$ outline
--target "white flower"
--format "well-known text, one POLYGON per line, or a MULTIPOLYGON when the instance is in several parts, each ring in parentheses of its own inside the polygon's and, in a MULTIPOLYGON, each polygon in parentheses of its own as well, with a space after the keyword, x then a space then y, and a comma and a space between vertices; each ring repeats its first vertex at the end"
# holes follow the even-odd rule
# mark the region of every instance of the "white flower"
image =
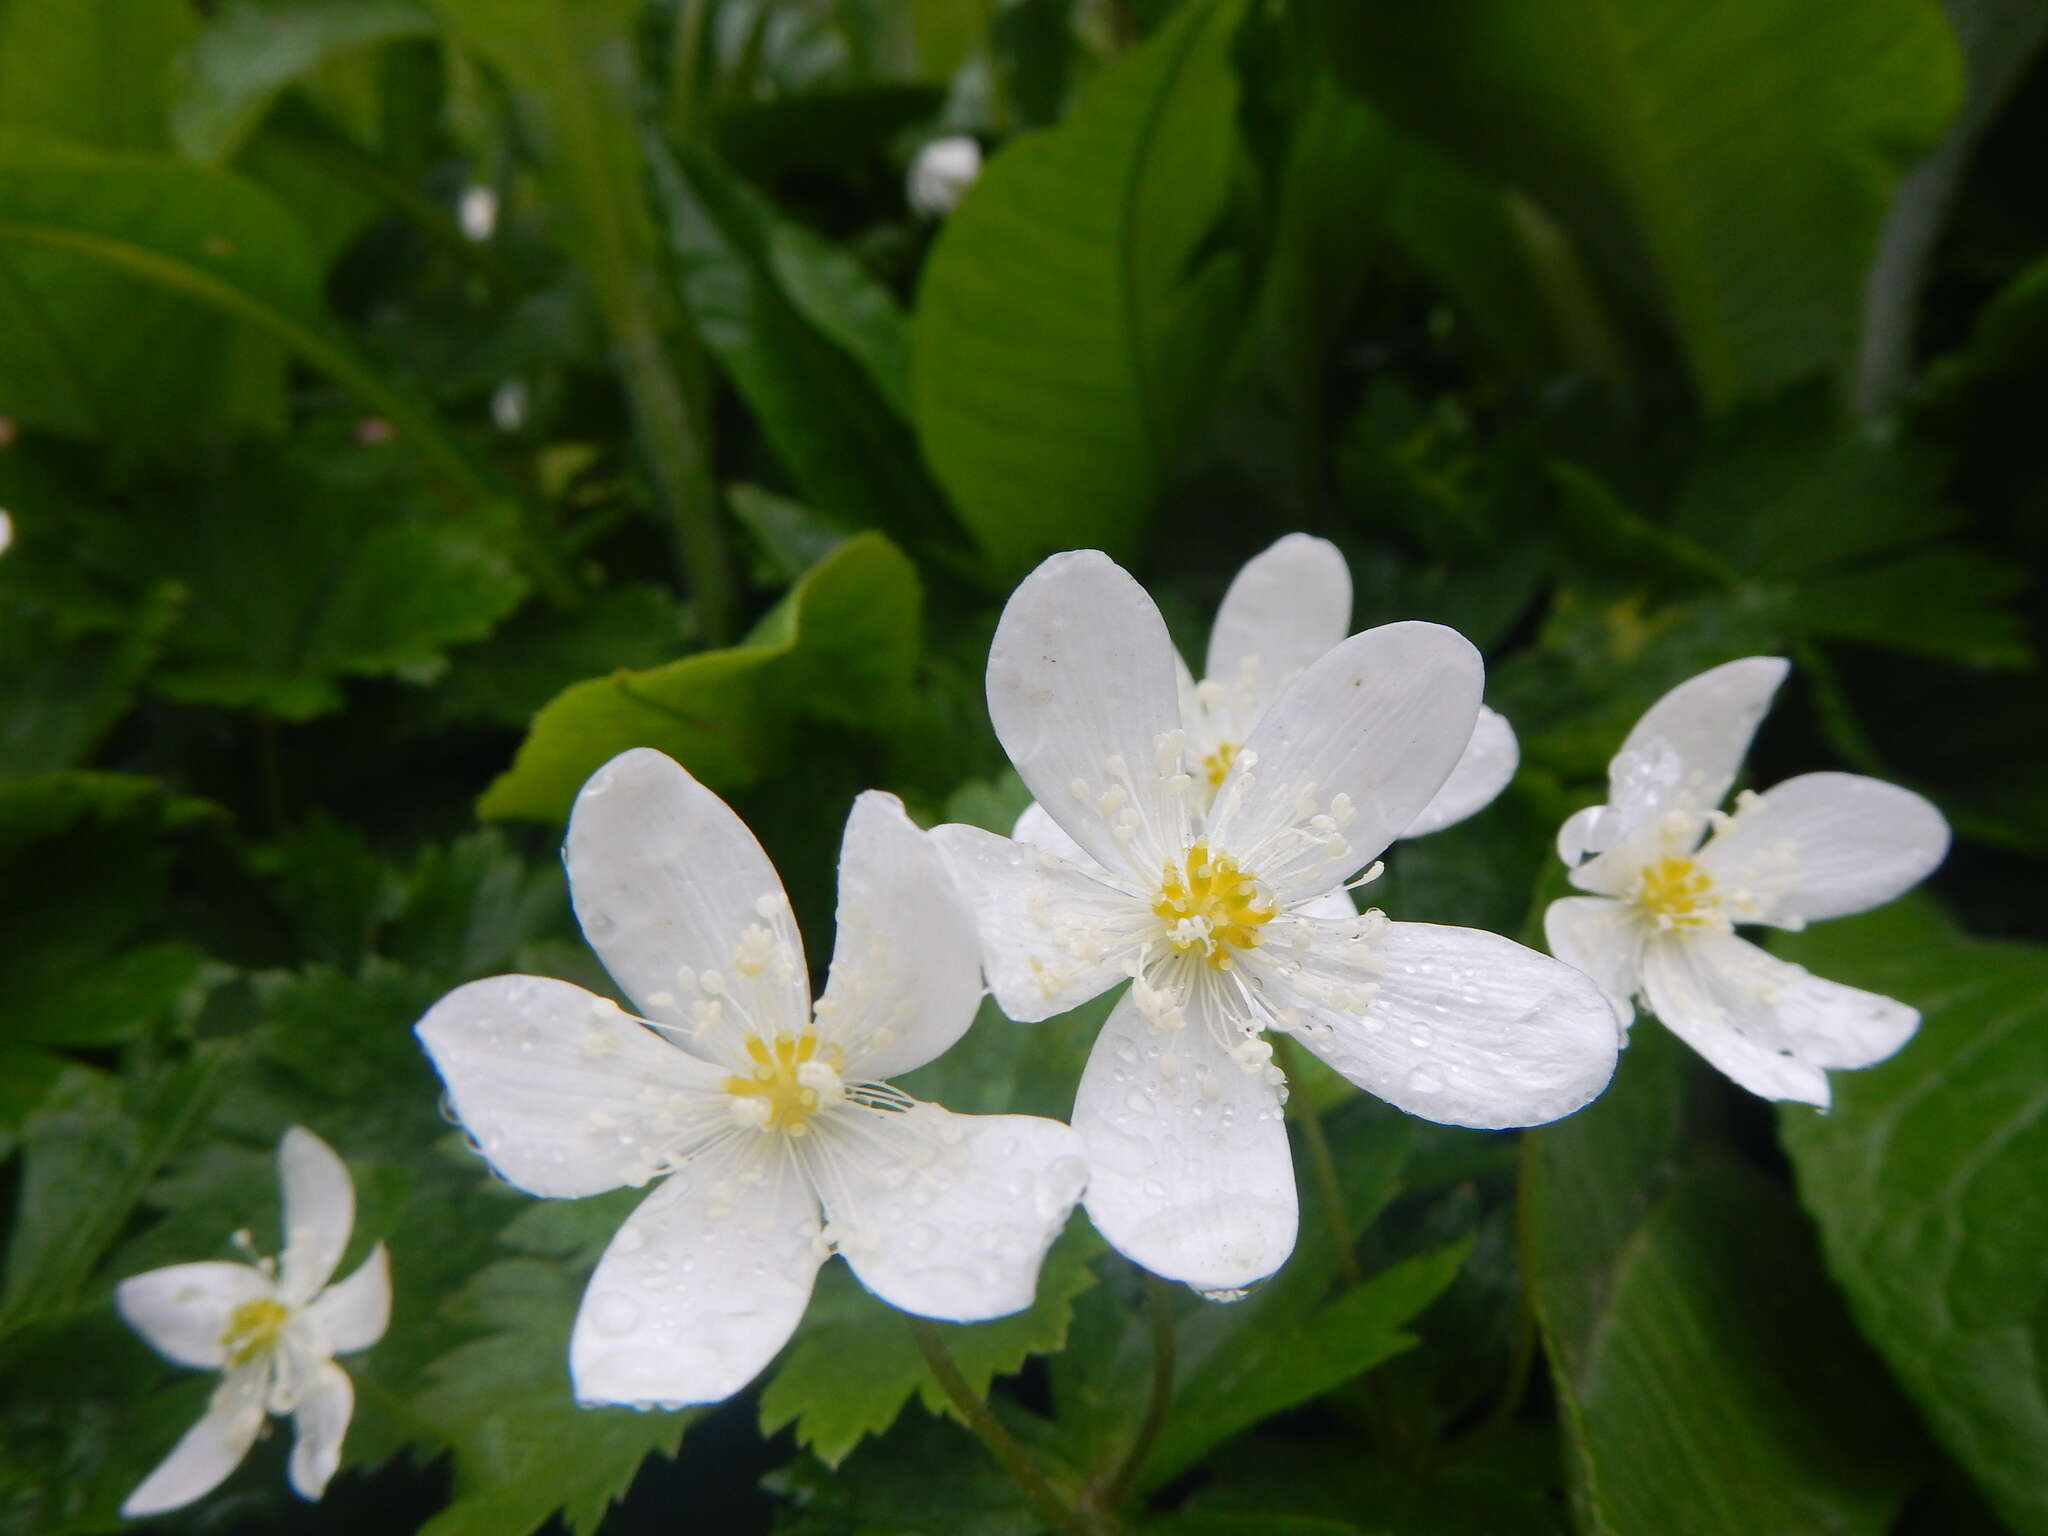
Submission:
POLYGON ((979 177, 983 157, 977 140, 967 136, 952 136, 928 142, 917 151, 907 179, 907 198, 913 210, 923 217, 937 219, 951 212, 979 177))
POLYGON ((1026 785, 1087 862, 960 825, 934 831, 962 889, 978 897, 985 965, 998 1003, 1020 1021, 1059 1014, 1131 976, 1086 1065, 1073 1117, 1091 1157, 1087 1209, 1110 1243, 1147 1268, 1210 1293, 1240 1288, 1278 1268, 1295 1242, 1296 1195, 1282 1113, 1283 1083, 1262 1030, 1290 1032, 1351 1081, 1408 1111, 1446 1123, 1495 1128, 1552 1120, 1585 1104, 1611 1077, 1617 1045, 1600 992, 1578 972, 1491 933, 1389 921, 1379 912, 1321 917, 1348 878, 1415 822, 1472 738, 1483 676, 1479 655, 1454 631, 1424 623, 1393 624, 1349 638, 1312 660, 1254 724, 1212 797, 1180 712, 1173 645, 1150 597, 1102 553, 1085 550, 1050 558, 1010 598, 992 645, 987 686, 994 727, 1026 785))
POLYGON ((795 1330, 823 1259, 837 1250, 871 1292, 905 1311, 963 1322, 1002 1316, 1030 1305, 1041 1260, 1079 1195, 1086 1172, 1080 1141, 1066 1125, 1031 1116, 963 1116, 914 1100, 881 1080, 936 1058, 967 1030, 981 995, 972 924, 928 841, 891 796, 869 791, 855 802, 842 845, 836 943, 828 983, 814 1010, 800 937, 779 879, 746 826, 714 795, 661 753, 639 748, 617 757, 588 780, 573 809, 564 853, 582 931, 641 1016, 560 980, 504 976, 458 988, 417 1025, 462 1121, 502 1176, 541 1197, 578 1197, 667 1176, 620 1228, 595 1270, 576 1321, 569 1365, 582 1402, 676 1405, 723 1400, 755 1376, 795 1330))
POLYGON ((1609 767, 1609 803, 1576 812, 1559 831, 1558 848, 1575 886, 1594 895, 1558 899, 1545 915, 1551 951, 1599 981, 1625 1028, 1638 993, 1667 1027, 1740 1085, 1764 1097, 1828 1105, 1826 1069, 1869 1066, 1895 1053, 1918 1027, 1918 1012, 1896 1001, 1820 979, 1734 935, 1738 922, 1788 928, 1881 905, 1918 883, 1942 861, 1950 838, 1943 816, 1920 795, 1873 779, 1830 771, 1800 775, 1763 794, 1741 793, 1732 816, 1718 809, 1789 665, 1778 657, 1752 657, 1716 667, 1672 689, 1638 721, 1609 767))
POLYGON ((332 1357, 366 1349, 384 1335, 391 1298, 387 1252, 380 1243, 343 1282, 327 1285, 348 1241, 354 1218, 354 1192, 346 1167, 322 1139, 300 1126, 283 1136, 278 1150, 285 1241, 281 1258, 254 1263, 198 1262, 158 1269, 121 1281, 114 1298, 120 1314, 158 1353, 180 1364, 224 1373, 207 1412, 121 1506, 124 1518, 151 1515, 184 1506, 213 1490, 240 1464, 270 1413, 293 1415, 295 1441, 288 1468, 292 1486, 305 1498, 318 1500, 336 1469, 354 1401, 350 1379, 332 1357))

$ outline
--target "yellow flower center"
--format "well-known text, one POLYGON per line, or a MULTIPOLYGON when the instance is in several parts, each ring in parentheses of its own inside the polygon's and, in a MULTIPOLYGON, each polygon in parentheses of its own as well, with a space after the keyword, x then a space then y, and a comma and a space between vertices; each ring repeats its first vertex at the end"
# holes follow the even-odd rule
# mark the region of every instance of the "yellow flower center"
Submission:
POLYGON ((761 1128, 793 1135, 806 1134, 809 1121, 820 1106, 820 1089, 803 1081, 805 1066, 814 1062, 836 1074, 841 1062, 841 1052, 833 1045, 821 1046, 815 1034, 807 1030, 799 1036, 779 1035, 771 1042, 749 1034, 744 1046, 754 1066, 749 1076, 727 1076, 723 1085, 726 1092, 742 1100, 764 1100, 768 1112, 761 1128))
POLYGON ((1213 853, 1200 841, 1191 847, 1180 865, 1168 862, 1152 912, 1168 925, 1168 942, 1179 952, 1201 951, 1207 964, 1218 971, 1231 968, 1231 950, 1256 948, 1259 928, 1274 919, 1276 908, 1260 905, 1258 883, 1225 855, 1213 853))
POLYGON ((1692 858, 1666 855, 1644 868, 1636 895, 1637 902, 1664 927, 1686 928, 1703 926, 1712 920, 1717 906, 1712 893, 1712 881, 1692 858))
POLYGON ((235 1308, 219 1341, 230 1365, 243 1365, 268 1352, 274 1345, 289 1317, 289 1310, 282 1304, 267 1297, 246 1302, 235 1308))
POLYGON ((1220 788, 1233 763, 1238 751, 1237 743, 1224 742, 1202 757, 1201 762, 1211 791, 1220 788))

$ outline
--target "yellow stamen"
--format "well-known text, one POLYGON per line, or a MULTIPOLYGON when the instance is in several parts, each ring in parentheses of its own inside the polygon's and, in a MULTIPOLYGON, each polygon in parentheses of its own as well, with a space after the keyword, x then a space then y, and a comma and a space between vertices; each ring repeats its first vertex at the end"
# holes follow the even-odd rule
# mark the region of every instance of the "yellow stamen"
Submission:
POLYGON ((261 1298, 246 1302, 235 1308, 219 1341, 229 1365, 245 1364, 270 1351, 289 1318, 289 1310, 273 1299, 261 1298))
POLYGON ((1648 865, 1643 871, 1636 895, 1636 901, 1664 927, 1703 927, 1713 919, 1716 907, 1710 878, 1691 858, 1667 855, 1648 865))
POLYGON ((1159 894, 1152 907, 1154 914, 1169 925, 1168 942, 1179 952, 1201 951, 1207 964, 1218 971, 1231 968, 1231 950, 1256 948, 1259 928, 1277 916, 1277 908, 1259 905, 1258 883, 1225 855, 1211 853, 1203 842, 1194 844, 1179 867, 1170 862, 1165 867, 1159 894))
POLYGON ((804 1085, 799 1079, 800 1069, 815 1059, 837 1071, 842 1061, 838 1047, 820 1044, 815 1034, 808 1030, 797 1036, 779 1035, 770 1043, 750 1034, 744 1045, 754 1065, 750 1076, 728 1076, 723 1085, 726 1092, 739 1098, 765 1099, 769 1114, 762 1128, 799 1136, 807 1131, 809 1121, 819 1107, 820 1096, 816 1088, 804 1085))
POLYGON ((1223 742, 1201 759, 1208 783, 1212 791, 1220 787, 1228 773, 1239 749, 1235 743, 1223 742))

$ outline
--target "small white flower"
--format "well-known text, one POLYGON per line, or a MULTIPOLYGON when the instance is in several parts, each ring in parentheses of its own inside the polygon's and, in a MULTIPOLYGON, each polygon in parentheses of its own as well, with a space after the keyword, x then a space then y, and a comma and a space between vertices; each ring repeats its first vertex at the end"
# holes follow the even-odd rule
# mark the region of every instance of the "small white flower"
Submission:
POLYGON ((1472 738, 1483 674, 1478 653, 1454 631, 1423 622, 1386 625, 1320 651, 1251 726, 1213 793, 1180 709, 1179 664, 1159 613, 1141 587, 1101 553, 1083 550, 1050 558, 1010 598, 992 645, 987 688, 994 727, 1019 773, 1076 857, 958 825, 934 831, 962 889, 977 897, 986 969, 997 1000, 1014 1019, 1045 1019, 1132 977, 1083 1073, 1073 1118, 1091 1157, 1087 1209, 1109 1241, 1143 1266, 1209 1293, 1236 1290, 1274 1271, 1293 1249, 1297 1196, 1281 1109, 1285 1083, 1259 1033, 1290 1032, 1352 1082, 1412 1113, 1447 1123, 1498 1129, 1555 1119, 1585 1104, 1611 1077, 1617 1044, 1600 992, 1576 971, 1489 932, 1389 921, 1349 907, 1343 887, 1429 805, 1472 738))
POLYGON ((134 1518, 172 1510, 201 1498, 221 1483, 243 1459, 270 1414, 292 1414, 295 1437, 288 1474, 296 1492, 318 1500, 336 1469, 354 1401, 350 1379, 332 1357, 365 1349, 382 1337, 388 1321, 391 1297, 387 1252, 380 1243, 345 1281, 326 1285, 347 1245, 354 1218, 354 1192, 345 1166, 325 1142, 304 1127, 292 1127, 281 1140, 278 1153, 285 1239, 282 1258, 255 1263, 199 1262, 158 1269, 121 1281, 114 1298, 119 1313, 158 1353, 180 1364, 224 1373, 207 1412, 122 1505, 123 1517, 134 1518))
POLYGON ((928 142, 917 151, 907 179, 907 198, 913 211, 926 218, 937 219, 949 214, 976 181, 982 168, 982 153, 977 140, 967 136, 952 136, 928 142))
POLYGON ((471 184, 465 188, 458 199, 457 210, 458 223, 465 236, 473 242, 485 242, 491 239, 497 227, 499 212, 499 199, 495 189, 483 184, 471 184))
POLYGON ((1930 803, 1910 791, 1866 777, 1832 772, 1801 774, 1760 795, 1744 791, 1732 815, 1718 809, 1789 665, 1778 657, 1752 657, 1716 667, 1672 689, 1637 722, 1609 767, 1609 803, 1579 811, 1561 827, 1557 845, 1575 886, 1594 895, 1555 900, 1545 916, 1551 952, 1590 974, 1609 996, 1618 1021, 1626 1029, 1638 994, 1665 1025, 1741 1086, 1768 1098, 1828 1105, 1826 1069, 1869 1066, 1895 1053, 1918 1027, 1918 1012, 1893 1000, 1822 980, 1734 935, 1736 923, 1789 928, 1882 905, 1915 885, 1940 863, 1950 842, 1946 821, 1930 803))
POLYGON ((462 1120, 501 1175, 534 1195, 574 1198, 666 1176, 616 1234, 593 1274, 574 1328, 569 1366, 581 1402, 676 1405, 720 1401, 752 1380, 794 1331, 823 1260, 837 1250, 871 1291, 903 1311, 963 1322, 1008 1315, 1031 1304, 1042 1257, 1076 1202, 1087 1172, 1079 1140, 1065 1124, 1026 1115, 960 1116, 912 1099, 882 1080, 936 1058, 967 1030, 982 994, 972 925, 932 847, 892 796, 869 791, 855 802, 842 845, 836 943, 827 987, 813 1008, 800 937, 779 879, 749 830, 719 799, 661 753, 637 748, 599 769, 579 793, 564 846, 574 902, 584 934, 642 1017, 565 982, 532 976, 493 977, 451 992, 416 1026, 462 1120))

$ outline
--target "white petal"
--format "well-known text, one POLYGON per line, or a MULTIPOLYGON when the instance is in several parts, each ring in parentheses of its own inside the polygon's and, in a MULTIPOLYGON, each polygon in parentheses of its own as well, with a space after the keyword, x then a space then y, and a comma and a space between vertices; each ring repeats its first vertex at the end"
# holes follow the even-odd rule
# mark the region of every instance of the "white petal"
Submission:
POLYGON ((817 1199, 809 1180, 785 1153, 766 1164, 765 1176, 748 1181, 732 1156, 690 1164, 672 1175, 635 1210, 608 1246, 585 1293, 572 1336, 570 1361, 576 1396, 581 1403, 676 1406, 721 1401, 751 1381, 790 1337, 802 1315, 826 1250, 820 1239, 817 1199))
POLYGON ((1022 1023, 1040 1020, 1066 1011, 1103 992, 1130 973, 1138 948, 1141 922, 1157 927, 1146 905, 1046 852, 967 825, 947 824, 931 832, 959 890, 974 902, 984 967, 991 992, 1006 1015, 1022 1023))
POLYGON ((1519 745, 1511 725, 1499 713, 1482 706, 1471 739, 1450 775, 1416 820, 1401 834, 1405 838, 1423 836, 1462 821, 1493 802, 1513 778, 1519 764, 1519 745))
POLYGON ((1253 872, 1285 903, 1321 894, 1372 859, 1416 820, 1444 782, 1473 736, 1484 671, 1478 652, 1456 631, 1430 623, 1404 622, 1367 630, 1325 653, 1272 706, 1254 729, 1217 794, 1209 841, 1253 872), (1320 827, 1318 815, 1334 821, 1333 830, 1320 827))
POLYGON ((1344 556, 1327 540, 1298 533, 1285 536, 1246 564, 1236 575, 1224 597, 1212 629, 1205 666, 1206 678, 1228 684, 1238 683, 1249 664, 1255 673, 1252 684, 1270 704, 1297 675, 1350 634, 1353 588, 1344 556))
POLYGON ((1666 1026, 1742 1087, 1767 1098, 1793 1100, 1825 1107, 1831 1098, 1823 1068, 1868 1066, 1895 1053, 1918 1028, 1917 1011, 1895 1000, 1823 980, 1731 934, 1693 933, 1659 935, 1646 945, 1643 980, 1646 1002, 1666 1026))
POLYGON ((1864 911, 1894 899, 1930 874, 1947 853, 1950 831, 1940 812, 1920 795, 1886 782, 1845 773, 1817 772, 1783 782, 1743 809, 1728 832, 1709 843, 1699 859, 1718 884, 1732 884, 1752 891, 1763 906, 1753 920, 1793 925, 1864 911))
POLYGON ((1047 812, 1101 864, 1122 874, 1151 879, 1168 852, 1185 846, 1193 786, 1177 791, 1168 782, 1180 767, 1174 745, 1183 739, 1172 641, 1153 601, 1129 575, 1098 551, 1077 551, 1052 556, 1014 591, 999 621, 990 654, 986 688, 993 728, 1021 778, 1047 812))
POLYGON ((1238 1290, 1274 1272, 1292 1252, 1298 1227, 1295 1182, 1278 1089, 1261 1070, 1246 1070, 1214 1033, 1217 987, 1201 987, 1196 995, 1210 1002, 1189 1009, 1187 1027, 1162 1033, 1144 1018, 1130 992, 1119 1001, 1099 1035, 1080 1083, 1072 1121, 1089 1150, 1089 1185, 1084 1204, 1099 1231, 1120 1252, 1153 1272, 1203 1291, 1238 1290))
POLYGON ((178 1442, 170 1453, 127 1498, 120 1511, 125 1518, 139 1518, 176 1509, 204 1497, 228 1477, 247 1454, 264 1421, 265 1365, 256 1364, 231 1372, 216 1391, 207 1412, 178 1442))
POLYGON ((951 1047, 972 1023, 983 991, 977 931, 973 915, 954 886, 934 843, 912 822, 895 796, 869 790, 856 799, 845 829, 840 860, 836 942, 828 983, 817 1009, 819 1036, 841 1044, 848 1080, 882 1080, 924 1064, 951 1047))
POLYGON ((217 1261, 182 1264, 150 1271, 122 1280, 115 1290, 115 1303, 120 1316, 157 1352, 176 1363, 197 1368, 220 1369, 226 1360, 221 1340, 233 1310, 250 1301, 273 1297, 273 1284, 257 1270, 244 1264, 217 1261))
POLYGON ((1031 1306, 1044 1253, 1064 1225, 1088 1178, 1080 1136, 1058 1121, 1025 1115, 956 1116, 935 1105, 921 1104, 904 1114, 857 1109, 822 1120, 807 1152, 821 1172, 830 1237, 867 1289, 901 1310, 960 1323, 1008 1315, 1031 1306))
POLYGON ((1568 897, 1554 900, 1545 912, 1545 938, 1552 955, 1590 977, 1607 997, 1619 1026, 1626 1030, 1634 1018, 1633 996, 1639 987, 1640 954, 1646 927, 1632 918, 1621 903, 1605 897, 1568 897))
POLYGON ((1102 881, 1113 878, 1034 801, 1019 815, 1011 834, 1012 841, 1045 850, 1078 869, 1102 881))
POLYGON ((1568 868, 1575 868, 1586 860, 1611 848, 1621 835, 1618 816, 1605 804, 1585 807, 1571 814, 1560 827, 1555 844, 1558 855, 1568 868))
POLYGON ((675 1048, 609 1002, 564 981, 528 976, 502 976, 471 983, 447 995, 424 1016, 415 1030, 443 1078, 455 1113, 499 1173, 516 1186, 543 1197, 575 1197, 645 1181, 655 1170, 657 1155, 675 1134, 670 1122, 689 1101, 723 1100, 724 1071, 675 1048))
POLYGON ((1323 895, 1299 904, 1292 909, 1292 916, 1318 920, 1355 920, 1360 914, 1349 890, 1339 887, 1323 895))
POLYGON ((349 1353, 366 1348, 380 1340, 388 1324, 391 1302, 388 1252, 379 1242, 350 1276, 321 1293, 308 1308, 331 1354, 349 1353))
POLYGON ((1495 934, 1472 929, 1392 922, 1377 936, 1353 944, 1323 943, 1295 953, 1301 969, 1286 973, 1262 949, 1256 968, 1274 994, 1300 1005, 1315 1027, 1301 1032, 1302 1042, 1354 1084, 1423 1119, 1487 1130, 1543 1124, 1573 1112, 1596 1096, 1612 1077, 1619 1045, 1612 1008, 1598 987, 1583 972, 1495 934), (1355 1006, 1361 986, 1374 988, 1362 1014, 1355 1006))
MULTIPOLYGON (((644 1017, 668 1023, 686 1022, 692 989, 683 971, 716 973, 731 996, 769 1034, 800 1031, 810 1017, 810 994, 802 944, 781 883, 756 839, 726 804, 665 755, 645 748, 622 753, 592 775, 579 793, 570 821, 564 851, 575 909, 587 940, 644 1017)), ((733 1067, 745 1064, 737 1035, 703 1036, 692 1049, 733 1067)))
POLYGON ((1709 809, 1719 805, 1734 782, 1755 732, 1790 667, 1783 658, 1759 656, 1729 662, 1679 684, 1656 701, 1635 724, 1610 766, 1610 804, 1626 828, 1668 808, 1709 809))
POLYGON ((353 1389, 349 1376, 329 1360, 317 1369, 293 1412, 294 1444, 289 1461, 288 1476, 294 1489, 308 1500, 319 1500, 339 1465, 342 1445, 353 1411, 353 1389))
POLYGON ((280 1266, 279 1296, 287 1305, 302 1305, 326 1284, 346 1247, 353 1222, 354 1198, 352 1183, 344 1163, 322 1139, 302 1126, 293 1126, 282 1137, 278 1153, 285 1240, 280 1266))

